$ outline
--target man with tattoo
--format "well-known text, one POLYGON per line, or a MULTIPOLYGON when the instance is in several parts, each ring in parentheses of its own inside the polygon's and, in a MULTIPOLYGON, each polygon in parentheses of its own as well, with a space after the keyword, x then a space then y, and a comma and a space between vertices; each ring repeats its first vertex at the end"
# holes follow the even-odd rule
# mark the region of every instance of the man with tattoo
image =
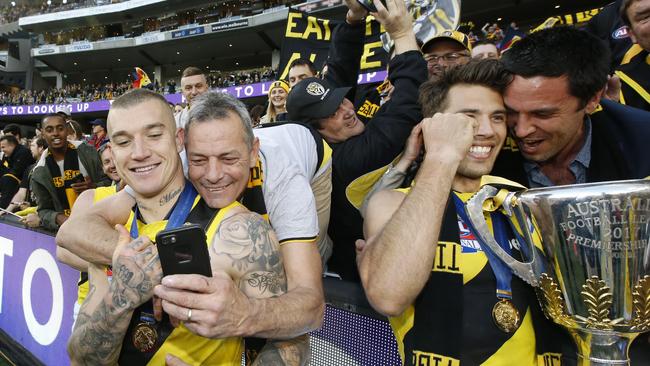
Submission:
MULTIPOLYGON (((323 302, 320 261, 316 241, 319 231, 313 192, 306 176, 314 175, 319 165, 315 161, 308 167, 299 167, 286 155, 288 140, 275 140, 272 132, 253 139, 253 144, 243 145, 251 125, 250 117, 242 103, 232 96, 221 93, 207 93, 195 99, 186 128, 186 148, 188 155, 190 179, 210 208, 222 207, 240 199, 246 207, 262 215, 267 214, 280 243, 289 288, 287 294, 260 302, 242 301, 236 294, 213 287, 198 291, 190 284, 197 281, 191 276, 186 276, 184 281, 164 281, 155 294, 163 299, 163 306, 168 313, 180 317, 184 308, 193 308, 205 320, 196 328, 189 328, 209 337, 219 337, 233 333, 265 338, 280 339, 291 338, 305 333, 320 326, 323 316, 323 302), (251 162, 252 170, 242 166, 242 158, 250 155, 255 157, 251 162), (241 313, 231 313, 234 309, 241 309, 241 313)), ((298 139, 299 131, 290 131, 288 126, 282 131, 298 139)), ((253 358, 250 346, 253 341, 247 338, 247 352, 253 358)), ((303 128, 308 136, 303 138, 313 144, 309 131, 303 128)), ((267 128, 272 130, 280 127, 267 128)))
MULTIPOLYGON (((206 229, 210 250, 213 277, 191 284, 199 289, 206 285, 215 286, 221 291, 233 291, 243 301, 255 303, 256 298, 277 296, 286 291, 286 279, 275 235, 262 217, 247 210, 237 200, 213 210, 196 195, 196 191, 184 179, 178 154, 182 147, 183 137, 181 129, 177 129, 167 103, 160 95, 138 88, 113 102, 108 119, 109 134, 113 143, 112 151, 118 171, 130 188, 97 202, 82 215, 73 215, 62 230, 80 230, 96 241, 103 250, 113 253, 110 262, 101 258, 102 251, 91 248, 86 251, 71 247, 71 251, 92 263, 88 267, 90 287, 68 346, 72 364, 162 364, 170 352, 186 363, 232 365, 241 363, 242 341, 237 333, 213 339, 205 338, 188 330, 201 322, 201 313, 186 307, 179 317, 165 318, 151 304, 154 286, 160 282, 162 274, 156 248, 151 241, 159 230, 178 226, 185 222, 198 223, 206 229), (112 282, 107 280, 105 264, 112 264, 113 272, 112 282), (106 224, 125 223, 130 232, 120 225, 111 230, 106 224), (185 323, 174 328, 179 319, 185 323), (141 234, 136 240, 130 239, 141 234)), ((261 353, 291 354, 292 342, 270 342, 261 353)), ((243 155, 237 165, 242 169, 251 169, 255 156, 243 155)), ((307 359, 294 359, 291 364, 299 364, 307 359)), ((251 130, 247 142, 253 143, 251 130)), ((175 282, 173 275, 165 280, 175 282)), ((243 151, 249 146, 243 141, 243 151)))

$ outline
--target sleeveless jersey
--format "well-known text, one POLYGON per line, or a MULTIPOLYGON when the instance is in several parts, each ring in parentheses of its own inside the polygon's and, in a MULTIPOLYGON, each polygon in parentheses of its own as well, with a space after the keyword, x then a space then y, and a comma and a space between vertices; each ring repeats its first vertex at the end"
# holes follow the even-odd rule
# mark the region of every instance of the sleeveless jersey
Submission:
MULTIPOLYGON (((541 312, 532 288, 513 275, 511 282, 513 303, 520 315, 520 325, 513 333, 506 333, 498 329, 492 318, 492 308, 498 300, 496 296, 496 278, 486 256, 474 235, 456 213, 452 197, 450 196, 443 220, 435 257, 429 279, 413 304, 400 315, 389 319, 397 340, 400 355, 404 365, 444 365, 448 366, 471 365, 549 365, 560 366, 561 353, 541 351, 536 347, 536 321, 541 312)), ((513 256, 517 257, 519 247, 513 233, 508 234, 513 256)), ((465 203, 474 193, 452 193, 465 203)), ((487 226, 493 231, 491 216, 486 214, 487 226)), ((409 188, 398 191, 408 193, 409 188)), ((513 181, 512 186, 521 187, 513 181)), ((507 181, 499 179, 501 184, 507 181)), ((542 328, 546 329, 547 323, 542 328)))
MULTIPOLYGON (((205 338, 192 333, 182 324, 176 328, 172 328, 166 316, 163 320, 163 326, 170 332, 158 350, 151 351, 153 355, 143 353, 136 349, 132 342, 133 329, 139 322, 139 316, 142 310, 142 306, 133 313, 129 327, 125 336, 118 364, 131 365, 145 364, 150 365, 165 365, 165 357, 169 352, 180 358, 186 363, 193 365, 240 365, 243 348, 242 338, 236 337, 217 339, 205 338)), ((238 202, 234 202, 228 206, 219 210, 210 209, 198 195, 187 221, 204 225, 206 231, 207 243, 211 243, 218 228, 226 213, 235 207, 242 205, 238 202)), ((165 228, 167 220, 158 221, 150 224, 145 224, 138 220, 138 232, 142 235, 147 235, 153 242, 157 233, 165 228)), ((126 227, 130 227, 134 216, 132 211, 126 227)))

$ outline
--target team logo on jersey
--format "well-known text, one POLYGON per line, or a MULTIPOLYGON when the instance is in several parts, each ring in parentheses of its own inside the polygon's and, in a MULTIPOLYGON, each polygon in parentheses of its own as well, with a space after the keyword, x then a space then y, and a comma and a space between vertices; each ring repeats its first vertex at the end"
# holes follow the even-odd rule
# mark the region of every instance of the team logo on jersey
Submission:
POLYGON ((325 88, 320 84, 316 82, 312 82, 307 85, 306 90, 308 94, 315 96, 320 96, 324 94, 325 92, 325 88))
POLYGON ((629 38, 629 30, 628 26, 623 26, 617 29, 612 33, 612 37, 615 39, 622 39, 629 38))
POLYGON ((460 241, 463 253, 473 253, 478 251, 482 251, 482 250, 478 241, 467 225, 461 220, 463 219, 458 218, 458 222, 460 241))

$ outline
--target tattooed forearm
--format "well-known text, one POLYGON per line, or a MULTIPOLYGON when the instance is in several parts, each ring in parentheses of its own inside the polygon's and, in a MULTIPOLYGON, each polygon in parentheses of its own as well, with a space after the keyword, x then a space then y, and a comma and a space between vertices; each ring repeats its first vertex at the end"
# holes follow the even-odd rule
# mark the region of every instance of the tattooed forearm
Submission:
POLYGON ((178 187, 177 189, 173 190, 170 192, 165 194, 161 197, 159 201, 159 205, 162 206, 169 202, 181 193, 183 187, 178 187))
POLYGON ((269 340, 265 346, 260 352, 258 356, 253 363, 254 366, 261 365, 284 365, 297 366, 308 365, 310 360, 309 335, 304 335, 293 339, 285 341, 277 341, 269 340))
POLYGON ((141 238, 120 249, 120 253, 113 262, 114 275, 112 281, 101 297, 97 298, 93 287, 88 297, 82 306, 72 335, 68 344, 68 351, 72 364, 111 365, 116 364, 121 348, 122 342, 129 324, 134 309, 151 298, 154 284, 159 283, 162 276, 158 257, 151 245, 142 250, 133 250, 143 243, 141 238))

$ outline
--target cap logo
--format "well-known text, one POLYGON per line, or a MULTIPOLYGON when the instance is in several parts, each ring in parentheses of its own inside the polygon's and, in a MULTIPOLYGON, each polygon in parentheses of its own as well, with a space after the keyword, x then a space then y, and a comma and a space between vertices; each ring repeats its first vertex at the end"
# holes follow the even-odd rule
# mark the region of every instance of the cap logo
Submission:
POLYGON ((307 85, 306 90, 308 94, 315 96, 320 96, 324 94, 325 92, 325 88, 320 84, 316 82, 312 82, 307 85))

